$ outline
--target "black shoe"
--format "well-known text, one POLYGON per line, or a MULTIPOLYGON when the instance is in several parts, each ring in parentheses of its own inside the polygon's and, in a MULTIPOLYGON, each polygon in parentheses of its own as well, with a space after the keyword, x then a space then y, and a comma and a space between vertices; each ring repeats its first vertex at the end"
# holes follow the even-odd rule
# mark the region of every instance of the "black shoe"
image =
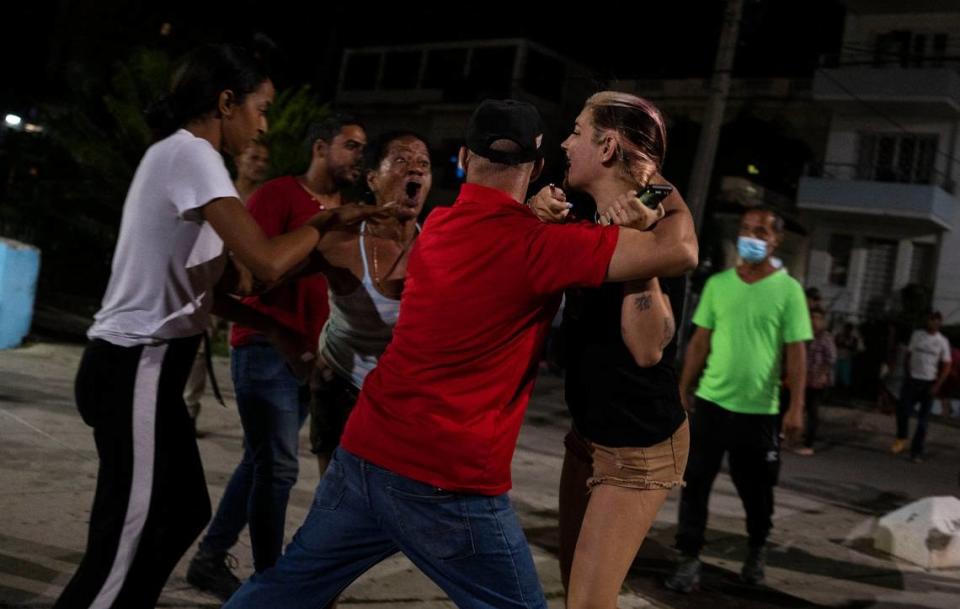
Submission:
POLYGON ((672 575, 665 580, 664 585, 669 589, 677 592, 688 593, 692 591, 699 590, 700 579, 702 564, 698 557, 694 556, 683 556, 672 575))
POLYGON ((765 570, 767 554, 766 546, 759 546, 761 547, 751 548, 741 571, 741 580, 746 583, 752 585, 758 585, 763 583, 765 579, 765 570))
POLYGON ((227 553, 218 554, 199 550, 190 562, 186 577, 189 584, 198 589, 213 594, 225 603, 241 585, 240 580, 233 574, 232 569, 237 567, 237 561, 233 556, 227 553))

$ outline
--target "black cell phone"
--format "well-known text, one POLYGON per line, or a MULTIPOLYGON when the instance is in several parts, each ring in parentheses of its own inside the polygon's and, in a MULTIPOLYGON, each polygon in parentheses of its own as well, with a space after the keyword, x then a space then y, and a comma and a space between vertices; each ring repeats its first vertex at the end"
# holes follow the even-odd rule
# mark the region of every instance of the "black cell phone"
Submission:
POLYGON ((636 196, 644 205, 650 209, 656 209, 661 202, 673 191, 673 187, 665 184, 650 184, 636 196))

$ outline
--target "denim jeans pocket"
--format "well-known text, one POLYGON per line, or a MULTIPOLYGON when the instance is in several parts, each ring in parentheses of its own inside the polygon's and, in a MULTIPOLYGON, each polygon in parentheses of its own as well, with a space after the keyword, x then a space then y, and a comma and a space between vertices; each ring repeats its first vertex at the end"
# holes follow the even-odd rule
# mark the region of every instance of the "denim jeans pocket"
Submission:
POLYGON ((335 456, 330 462, 322 478, 314 499, 314 508, 330 511, 337 509, 345 491, 346 484, 344 476, 343 465, 335 456))
POLYGON ((469 517, 465 499, 461 496, 438 489, 431 493, 425 484, 424 489, 415 491, 388 486, 387 491, 391 498, 399 527, 410 544, 421 549, 435 558, 445 560, 460 559, 474 555, 476 551, 471 531, 469 517))

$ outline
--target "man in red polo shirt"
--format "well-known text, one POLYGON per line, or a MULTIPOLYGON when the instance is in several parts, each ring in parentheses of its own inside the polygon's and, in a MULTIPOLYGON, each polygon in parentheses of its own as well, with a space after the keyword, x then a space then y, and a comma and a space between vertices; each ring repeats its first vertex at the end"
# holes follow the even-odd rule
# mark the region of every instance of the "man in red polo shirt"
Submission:
POLYGON ((485 100, 473 114, 459 159, 468 179, 453 207, 433 211, 409 259, 399 319, 390 345, 367 379, 306 520, 274 570, 256 574, 224 607, 321 607, 359 575, 387 556, 401 550, 462 608, 546 607, 526 539, 506 494, 510 486, 510 462, 537 370, 539 353, 564 288, 683 273, 695 264, 696 247, 675 216, 687 210, 673 208, 652 232, 585 224, 543 224, 522 203, 530 181, 542 170, 540 117, 535 108, 523 102, 485 100))
MULTIPOLYGON (((298 434, 309 408, 309 387, 293 373, 284 354, 258 330, 235 323, 231 336, 231 371, 244 433, 244 455, 226 487, 215 515, 188 569, 187 581, 225 600, 241 585, 227 564, 227 554, 248 521, 255 569, 261 572, 274 564, 281 553, 288 496, 298 476, 298 434)), ((363 128, 354 117, 334 114, 312 126, 307 138, 312 160, 304 175, 279 177, 264 184, 247 201, 248 210, 269 237, 296 229, 321 210, 341 206, 341 190, 356 183, 361 176, 366 136, 363 128)), ((311 274, 286 282, 261 296, 245 298, 243 303, 288 329, 292 341, 300 340, 303 352, 315 353, 319 335, 329 313, 326 279, 320 274, 311 274)))

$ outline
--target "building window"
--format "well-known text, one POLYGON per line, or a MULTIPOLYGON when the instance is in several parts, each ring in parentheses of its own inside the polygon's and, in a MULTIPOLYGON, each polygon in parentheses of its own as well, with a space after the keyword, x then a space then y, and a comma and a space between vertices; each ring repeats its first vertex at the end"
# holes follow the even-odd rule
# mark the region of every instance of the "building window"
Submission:
POLYGON ((904 30, 898 30, 876 35, 874 50, 874 67, 923 67, 927 66, 941 67, 945 58, 948 41, 948 35, 944 32, 929 32, 921 33, 904 30))
POLYGON ((386 54, 381 89, 407 90, 417 88, 421 58, 421 52, 415 51, 391 52, 386 54))
POLYGON ((833 234, 830 238, 828 249, 828 253, 831 261, 830 263, 829 282, 831 285, 844 287, 848 282, 849 268, 854 239, 851 235, 833 234))
POLYGON ((343 90, 373 90, 376 86, 380 63, 381 55, 378 53, 356 53, 349 56, 345 70, 343 84, 343 90))
POLYGON ((912 43, 911 66, 918 67, 922 66, 925 58, 927 37, 922 34, 917 34, 913 36, 912 43))
POLYGON ((860 143, 858 169, 858 179, 888 182, 896 182, 926 184, 932 183, 934 175, 934 165, 938 141, 938 136, 934 134, 888 134, 864 133, 860 136, 860 143))
POLYGON ((444 89, 450 82, 462 80, 467 62, 467 49, 452 48, 454 49, 435 49, 428 52, 427 64, 424 75, 423 88, 444 89))
POLYGON ((931 62, 934 67, 942 67, 946 56, 947 43, 948 37, 944 32, 933 35, 932 62, 931 62))
POLYGON ((909 282, 929 287, 933 287, 933 278, 935 271, 935 244, 914 242, 910 270, 910 278, 909 282))
POLYGON ((872 318, 879 317, 888 311, 890 305, 897 251, 897 241, 871 238, 866 241, 866 258, 861 285, 860 304, 861 312, 872 318))
POLYGON ((554 100, 559 100, 562 94, 565 77, 565 66, 560 60, 542 53, 532 48, 528 50, 524 69, 523 84, 526 90, 545 99, 554 100))
POLYGON ((505 98, 511 96, 513 81, 513 67, 516 54, 516 47, 482 47, 474 49, 468 79, 469 85, 476 94, 476 98, 505 98))
POLYGON ((874 50, 874 65, 878 67, 894 66, 907 67, 909 62, 910 48, 911 32, 903 30, 899 30, 878 35, 876 39, 876 44, 874 50))

